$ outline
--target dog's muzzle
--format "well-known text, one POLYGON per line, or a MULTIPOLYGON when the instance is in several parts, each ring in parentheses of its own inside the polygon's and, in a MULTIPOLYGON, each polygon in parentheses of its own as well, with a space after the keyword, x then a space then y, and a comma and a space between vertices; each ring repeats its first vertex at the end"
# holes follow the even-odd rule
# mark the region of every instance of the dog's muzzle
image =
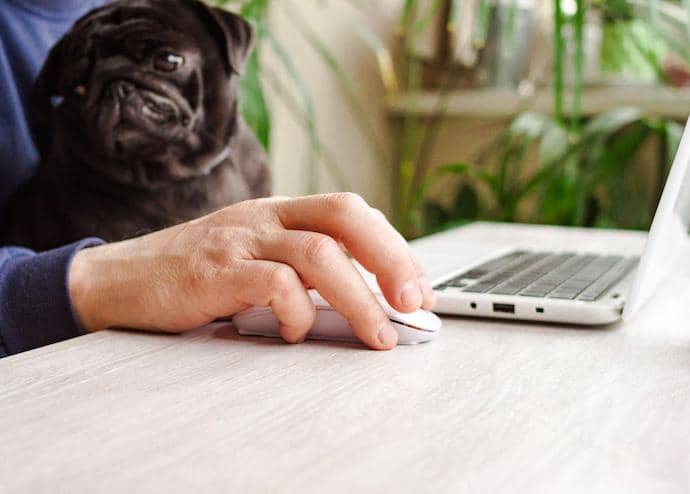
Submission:
POLYGON ((175 124, 187 127, 190 122, 190 117, 185 110, 170 97, 140 86, 128 80, 117 80, 110 83, 107 94, 119 103, 121 121, 132 124, 140 124, 146 122, 150 122, 156 125, 171 125, 175 124))

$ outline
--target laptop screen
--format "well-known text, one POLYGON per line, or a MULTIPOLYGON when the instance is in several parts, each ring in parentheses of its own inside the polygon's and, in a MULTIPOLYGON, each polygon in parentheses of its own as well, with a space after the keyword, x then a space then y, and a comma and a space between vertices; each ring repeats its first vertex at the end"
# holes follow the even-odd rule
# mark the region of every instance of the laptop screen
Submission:
POLYGON ((623 315, 625 319, 631 318, 652 295, 664 278, 674 274, 681 259, 690 259, 690 118, 686 125, 652 224, 646 246, 640 262, 632 288, 627 300, 623 315))

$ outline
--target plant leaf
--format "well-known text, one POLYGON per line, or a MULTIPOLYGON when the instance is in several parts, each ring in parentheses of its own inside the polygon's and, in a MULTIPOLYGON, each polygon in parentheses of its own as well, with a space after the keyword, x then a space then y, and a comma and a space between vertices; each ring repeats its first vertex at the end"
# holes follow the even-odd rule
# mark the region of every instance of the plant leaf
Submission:
POLYGON ((261 143, 265 150, 270 150, 271 125, 271 116, 260 79, 259 56, 258 48, 249 58, 247 62, 244 75, 239 84, 241 111, 242 115, 261 143))
POLYGON ((627 107, 614 110, 600 114, 592 118, 582 129, 582 142, 589 141, 593 139, 604 139, 628 125, 643 118, 642 112, 639 109, 627 107))
POLYGON ((451 213, 451 218, 456 219, 476 219, 479 214, 479 200, 475 189, 472 185, 465 183, 459 189, 456 195, 451 213))

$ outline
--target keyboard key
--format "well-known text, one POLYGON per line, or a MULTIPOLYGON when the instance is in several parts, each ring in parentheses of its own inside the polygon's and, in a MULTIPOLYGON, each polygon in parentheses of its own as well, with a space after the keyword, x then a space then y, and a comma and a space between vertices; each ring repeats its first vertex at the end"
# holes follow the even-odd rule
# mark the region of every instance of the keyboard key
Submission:
POLYGON ((489 285, 476 284, 469 287, 463 289, 463 292, 476 293, 484 293, 491 289, 493 287, 489 285))
POLYGON ((461 288, 466 286, 469 284, 468 283, 457 278, 448 281, 444 283, 444 285, 449 286, 461 288))
POLYGON ((494 272, 504 267, 511 262, 526 255, 527 253, 523 251, 515 251, 495 259, 491 260, 473 268, 457 277, 457 278, 478 279, 491 272, 494 272))
MULTIPOLYGON (((496 259, 490 260, 463 273, 449 280, 443 282, 435 288, 440 289, 440 285, 451 286, 461 288, 467 286, 469 281, 478 280, 489 274, 495 275, 495 273, 521 257, 523 257, 528 254, 523 251, 514 251, 496 259)), ((501 283, 505 279, 499 279, 495 284, 501 283)))
POLYGON ((491 290, 489 293, 496 294, 509 295, 513 295, 519 292, 521 288, 507 285, 502 285, 491 290))
POLYGON ((478 279, 486 275, 488 272, 484 270, 480 269, 474 269, 472 270, 467 272, 461 275, 459 278, 472 279, 478 279))
POLYGON ((526 289, 522 291, 517 294, 521 296, 534 297, 542 297, 546 296, 549 292, 551 290, 540 290, 530 289, 526 289))
POLYGON ((548 294, 548 298, 561 299, 571 299, 569 300, 575 299, 578 293, 577 291, 565 290, 556 290, 548 294))
POLYGON ((578 298, 578 300, 587 301, 594 301, 601 297, 607 290, 617 282, 626 274, 637 265, 638 259, 622 259, 616 264, 599 279, 584 290, 578 298))
POLYGON ((454 286, 468 293, 489 293, 499 295, 516 295, 528 297, 542 297, 567 300, 576 299, 586 301, 595 300, 632 268, 636 265, 637 259, 627 259, 617 256, 578 255, 571 253, 532 253, 521 251, 516 251, 471 269, 449 281, 443 282, 442 287, 454 286), (477 281, 470 285, 472 279, 477 281))

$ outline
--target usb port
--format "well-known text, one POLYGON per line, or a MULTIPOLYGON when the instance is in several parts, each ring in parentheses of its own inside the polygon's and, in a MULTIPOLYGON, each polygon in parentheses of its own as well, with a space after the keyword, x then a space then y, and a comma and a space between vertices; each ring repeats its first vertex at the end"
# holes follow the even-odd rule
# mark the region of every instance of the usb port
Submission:
POLYGON ((514 304, 493 303, 493 312, 511 313, 515 313, 515 308, 514 304))

